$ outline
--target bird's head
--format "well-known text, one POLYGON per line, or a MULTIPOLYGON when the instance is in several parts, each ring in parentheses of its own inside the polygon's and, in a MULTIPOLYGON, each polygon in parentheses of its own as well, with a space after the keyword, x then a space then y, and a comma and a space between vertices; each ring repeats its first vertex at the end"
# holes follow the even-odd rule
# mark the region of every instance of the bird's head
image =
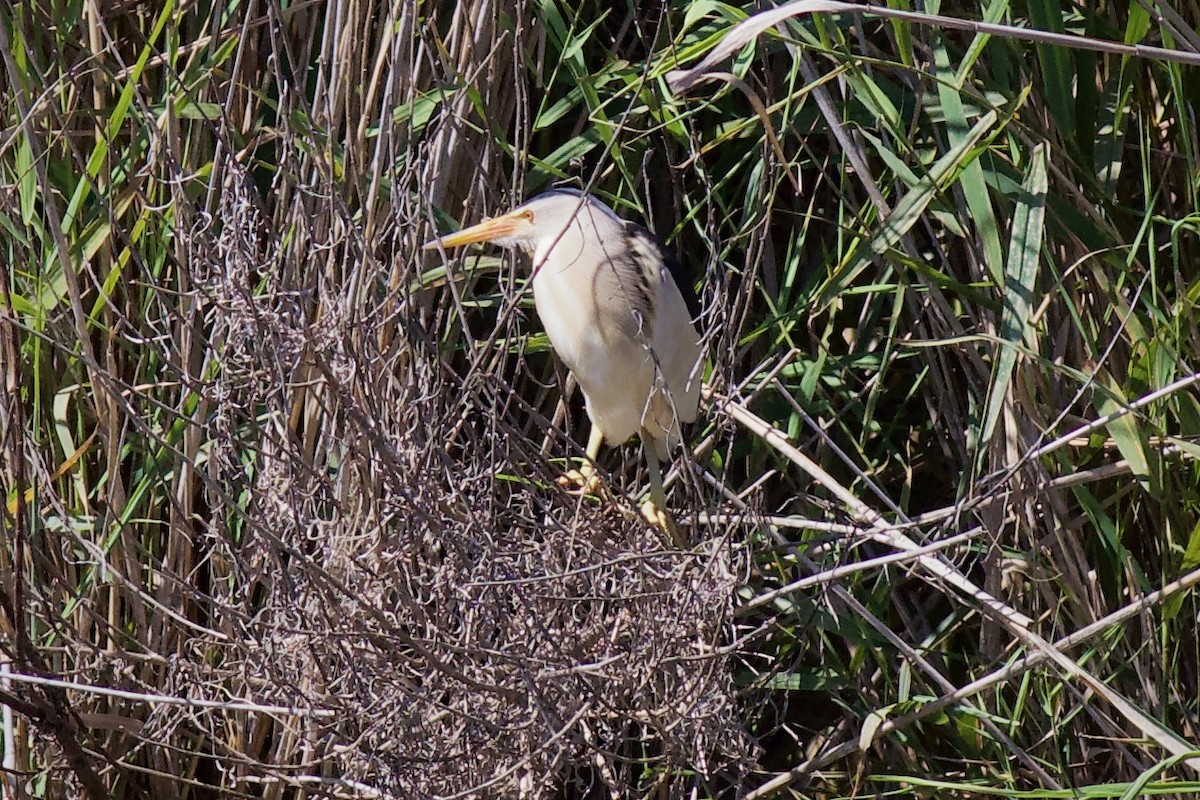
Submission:
POLYGON ((542 243, 559 238, 573 222, 579 222, 593 229, 600 220, 621 222, 606 205, 588 195, 572 189, 556 189, 536 196, 506 213, 431 241, 422 246, 424 250, 448 249, 480 242, 489 242, 508 248, 518 248, 532 254, 542 243))

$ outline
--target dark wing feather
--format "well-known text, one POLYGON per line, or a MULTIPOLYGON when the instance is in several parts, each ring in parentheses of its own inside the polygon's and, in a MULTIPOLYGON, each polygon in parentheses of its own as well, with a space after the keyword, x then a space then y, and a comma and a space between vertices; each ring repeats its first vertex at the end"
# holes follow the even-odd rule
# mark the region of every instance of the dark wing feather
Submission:
POLYGON ((681 294, 694 325, 701 313, 701 306, 689 271, 677 257, 673 251, 641 225, 625 221, 627 236, 639 238, 657 251, 681 294))

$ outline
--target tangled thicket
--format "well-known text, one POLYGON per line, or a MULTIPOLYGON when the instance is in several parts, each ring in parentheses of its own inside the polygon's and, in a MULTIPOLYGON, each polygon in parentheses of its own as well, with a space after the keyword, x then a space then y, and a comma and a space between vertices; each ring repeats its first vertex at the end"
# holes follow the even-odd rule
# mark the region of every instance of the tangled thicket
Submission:
MULTIPOLYGON (((496 370, 455 372, 422 330, 421 291, 403 291, 418 281, 417 258, 382 247, 372 256, 398 265, 391 279, 342 231, 329 230, 324 241, 281 242, 261 220, 256 196, 228 190, 215 218, 183 239, 194 292, 185 300, 205 331, 205 360, 221 365, 211 378, 191 373, 188 388, 207 409, 197 433, 204 446, 195 468, 202 477, 196 563, 187 577, 217 639, 203 642, 211 672, 190 659, 163 677, 188 698, 253 698, 258 703, 332 712, 309 721, 244 716, 248 743, 290 734, 296 741, 272 756, 322 762, 327 773, 400 796, 442 796, 475 790, 507 796, 546 796, 567 780, 636 787, 647 768, 665 776, 683 767, 725 783, 742 769, 749 749, 738 720, 728 653, 734 588, 747 568, 739 540, 714 536, 687 553, 670 551, 628 504, 574 496, 555 486, 553 465, 504 409, 514 392, 496 370), (312 252, 374 283, 360 288, 372 301, 356 302, 343 284, 313 284, 312 252)), ((233 721, 163 706, 150 722, 161 735, 191 719, 211 738, 233 721)), ((266 774, 261 751, 245 751, 247 772, 266 774)), ((231 162, 232 187, 250 186, 231 162)))

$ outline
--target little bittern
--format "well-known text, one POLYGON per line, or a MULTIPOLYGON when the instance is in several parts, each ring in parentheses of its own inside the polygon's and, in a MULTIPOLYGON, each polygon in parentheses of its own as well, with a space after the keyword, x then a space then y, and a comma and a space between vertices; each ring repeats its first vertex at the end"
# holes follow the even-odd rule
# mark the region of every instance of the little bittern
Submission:
POLYGON ((693 288, 673 254, 643 227, 623 219, 594 196, 569 189, 557 189, 538 195, 506 213, 426 244, 425 249, 452 248, 480 241, 525 251, 532 257, 532 285, 536 309, 555 352, 576 376, 592 426, 586 450, 588 459, 580 477, 590 487, 595 461, 603 439, 619 444, 637 433, 641 437, 650 472, 651 502, 642 512, 683 544, 666 512, 660 464, 680 438, 680 423, 696 419, 701 383, 700 366, 699 305, 693 288))

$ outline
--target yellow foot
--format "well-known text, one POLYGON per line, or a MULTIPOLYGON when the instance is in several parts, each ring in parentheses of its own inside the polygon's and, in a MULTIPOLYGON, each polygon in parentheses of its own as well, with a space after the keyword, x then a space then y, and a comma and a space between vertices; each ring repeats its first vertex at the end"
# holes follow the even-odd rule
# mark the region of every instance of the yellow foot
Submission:
POLYGON ((640 509, 643 519, 650 525, 665 531, 671 522, 668 516, 661 510, 657 506, 654 501, 648 499, 641 504, 640 509))
POLYGON ((650 526, 658 529, 666 534, 675 546, 681 549, 687 549, 686 543, 668 513, 658 507, 653 500, 647 499, 640 507, 641 515, 650 526))
POLYGON ((557 480, 558 485, 565 489, 575 491, 587 495, 596 494, 602 485, 600 479, 593 469, 585 468, 581 470, 572 470, 561 476, 557 480))

